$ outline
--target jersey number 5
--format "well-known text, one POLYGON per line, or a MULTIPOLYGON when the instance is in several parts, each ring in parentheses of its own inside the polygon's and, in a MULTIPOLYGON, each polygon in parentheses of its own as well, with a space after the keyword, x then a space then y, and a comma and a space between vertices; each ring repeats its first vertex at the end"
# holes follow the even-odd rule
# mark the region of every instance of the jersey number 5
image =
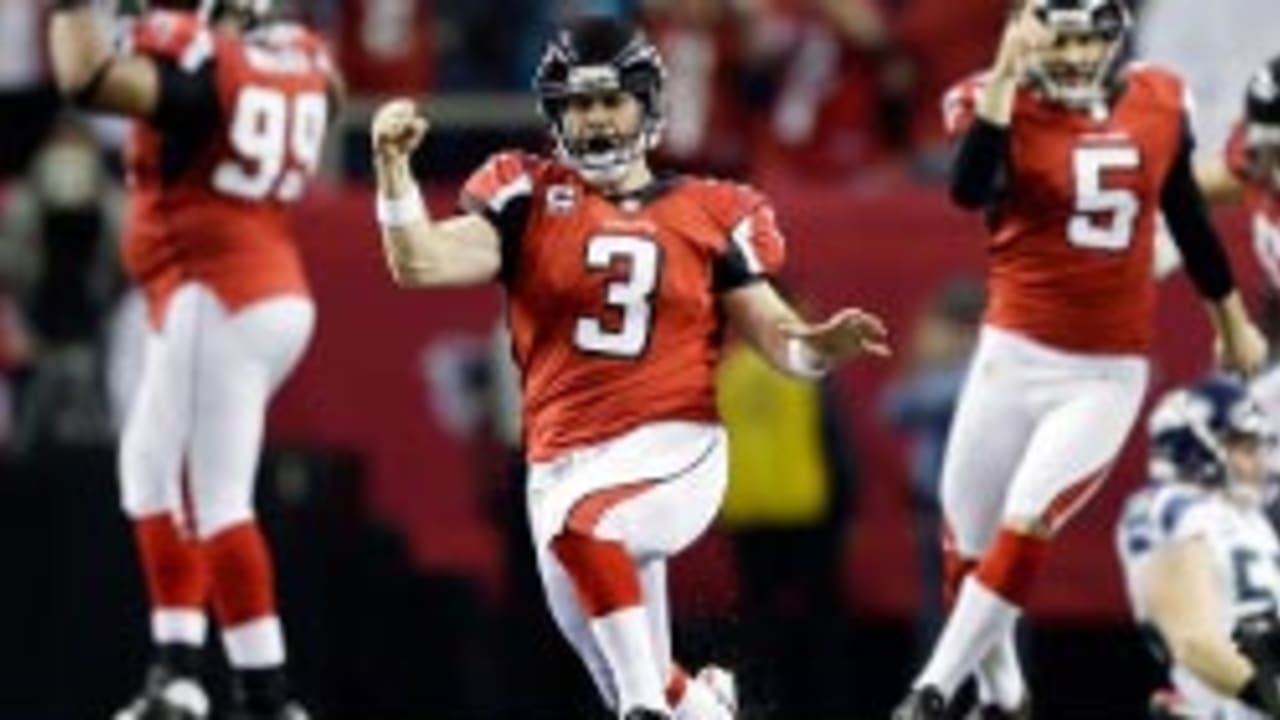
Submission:
POLYGON ((1135 171, 1141 166, 1141 159, 1137 148, 1132 146, 1077 147, 1073 154, 1073 168, 1075 181, 1076 211, 1068 223, 1068 239, 1075 246, 1097 250, 1118 251, 1126 249, 1132 242, 1135 224, 1140 210, 1140 200, 1132 190, 1104 187, 1103 181, 1106 173, 1116 171, 1135 171))
POLYGON ((238 93, 232 115, 229 137, 236 158, 225 160, 217 166, 212 179, 213 188, 227 195, 246 200, 262 200, 272 195, 282 201, 294 201, 302 195, 306 180, 318 166, 327 123, 328 103, 325 94, 312 92, 289 96, 277 89, 247 85, 238 93))
POLYGON ((608 272, 619 260, 627 266, 626 276, 606 284, 605 308, 621 314, 621 322, 612 329, 599 317, 581 317, 577 319, 574 334, 574 345, 582 351, 622 358, 637 358, 643 353, 648 344, 653 318, 653 297, 658 285, 661 253, 658 244, 647 238, 622 235, 597 235, 588 242, 585 262, 588 269, 594 272, 608 272))

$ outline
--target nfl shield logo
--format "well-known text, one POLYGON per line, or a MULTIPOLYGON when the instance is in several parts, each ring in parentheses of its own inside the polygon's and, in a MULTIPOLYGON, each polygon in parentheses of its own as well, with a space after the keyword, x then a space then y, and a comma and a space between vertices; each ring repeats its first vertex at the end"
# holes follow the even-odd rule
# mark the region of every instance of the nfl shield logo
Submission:
POLYGON ((569 185, 553 185, 548 188, 546 195, 546 204, 548 212, 555 215, 565 215, 570 213, 574 210, 577 201, 575 189, 569 185))

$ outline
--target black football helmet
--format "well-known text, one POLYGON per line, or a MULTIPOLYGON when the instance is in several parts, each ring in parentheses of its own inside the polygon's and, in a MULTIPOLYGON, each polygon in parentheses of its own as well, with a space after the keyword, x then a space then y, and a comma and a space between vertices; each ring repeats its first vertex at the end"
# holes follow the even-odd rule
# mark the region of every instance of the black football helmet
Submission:
POLYGON ((1246 98, 1246 118, 1245 141, 1251 174, 1260 181, 1269 184, 1274 191, 1280 192, 1280 57, 1277 57, 1254 74, 1249 83, 1246 98))
POLYGON ((1034 17, 1056 37, 1095 38, 1107 43, 1107 50, 1101 61, 1089 64, 1056 62, 1039 59, 1033 62, 1029 70, 1033 82, 1048 99, 1073 107, 1090 107, 1108 99, 1120 68, 1126 42, 1133 24, 1131 13, 1124 0, 1029 0, 1034 17))
POLYGON ((589 183, 606 184, 619 180, 632 162, 659 143, 664 122, 663 93, 665 70, 658 50, 638 28, 616 18, 588 16, 571 22, 557 32, 548 43, 536 72, 534 84, 541 114, 547 122, 560 159, 577 170, 589 183), (564 126, 564 113, 570 97, 620 91, 634 96, 642 105, 643 117, 639 129, 630 136, 607 136, 569 137, 564 126))

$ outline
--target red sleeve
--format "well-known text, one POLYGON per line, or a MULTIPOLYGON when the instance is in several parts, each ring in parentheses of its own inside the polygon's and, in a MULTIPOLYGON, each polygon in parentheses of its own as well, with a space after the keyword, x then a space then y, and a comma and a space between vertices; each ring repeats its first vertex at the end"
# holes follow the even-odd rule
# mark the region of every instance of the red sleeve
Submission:
POLYGON ((776 215, 767 198, 753 188, 739 185, 725 186, 720 210, 726 233, 725 248, 716 266, 716 288, 721 291, 731 290, 751 283, 759 279, 777 274, 785 263, 786 247, 785 238, 778 225, 776 215))
POLYGON ((500 279, 506 285, 513 283, 518 272, 521 242, 529 221, 533 186, 533 166, 529 157, 520 153, 508 151, 493 155, 469 177, 461 190, 459 204, 463 211, 485 216, 498 232, 502 256, 500 279))
POLYGON ((134 26, 129 39, 129 48, 132 53, 150 56, 171 61, 187 70, 194 71, 212 56, 214 45, 212 33, 207 26, 191 13, 156 11, 141 17, 134 26))
POLYGON ((1244 183, 1252 182, 1248 169, 1248 161, 1246 149, 1245 124, 1242 120, 1235 125, 1224 150, 1224 158, 1226 166, 1235 178, 1244 183))
POLYGON ((527 158, 519 152, 505 151, 493 155, 468 178, 460 193, 460 205, 465 211, 482 213, 501 212, 515 198, 529 195, 532 190, 532 178, 527 158))
POLYGON ((943 125, 950 139, 958 139, 966 133, 976 117, 977 100, 984 83, 984 76, 973 76, 962 81, 951 87, 944 95, 942 102, 943 125))

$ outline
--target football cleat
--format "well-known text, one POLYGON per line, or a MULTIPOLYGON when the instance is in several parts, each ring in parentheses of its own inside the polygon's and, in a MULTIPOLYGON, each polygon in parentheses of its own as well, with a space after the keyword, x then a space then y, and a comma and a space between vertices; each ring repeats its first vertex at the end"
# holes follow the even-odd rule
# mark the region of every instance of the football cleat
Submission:
POLYGON ((738 696, 735 675, 721 666, 709 665, 703 668, 697 673, 695 680, 710 690, 715 699, 728 710, 730 714, 736 717, 738 710, 738 696))
POLYGON ((130 704, 120 710, 113 716, 113 720, 205 720, 209 717, 210 703, 207 694, 196 679, 176 674, 162 665, 153 665, 148 671, 143 690, 130 704))
POLYGON ((976 706, 968 716, 968 720, 1031 720, 1031 706, 1029 700, 1024 700, 1020 706, 1013 710, 1007 710, 996 705, 982 704, 976 706))
POLYGON ((268 711, 254 710, 243 707, 233 709, 227 716, 228 720, 310 720, 310 715, 301 704, 295 701, 290 701, 275 709, 268 711))
POLYGON ((623 720, 671 720, 670 714, 664 711, 655 710, 643 708, 633 708, 623 716, 623 720))
POLYGON ((938 689, 932 686, 927 686, 914 689, 910 693, 895 710, 892 716, 892 720, 945 720, 947 713, 947 704, 946 700, 938 689))

